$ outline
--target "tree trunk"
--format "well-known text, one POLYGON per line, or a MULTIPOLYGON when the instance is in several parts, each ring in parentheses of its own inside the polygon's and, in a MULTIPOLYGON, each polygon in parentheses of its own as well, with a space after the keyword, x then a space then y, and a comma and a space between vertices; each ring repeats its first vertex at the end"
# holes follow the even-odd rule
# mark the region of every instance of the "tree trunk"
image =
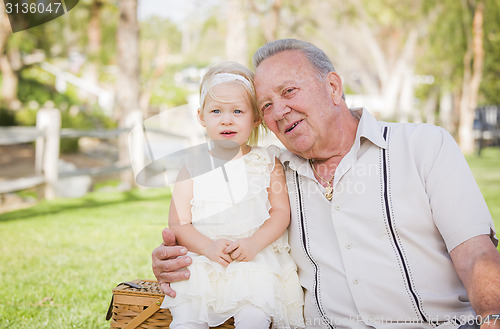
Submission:
MULTIPOLYGON (((409 72, 413 72, 413 66, 416 46, 418 38, 418 34, 416 29, 412 29, 409 33, 403 49, 397 61, 395 66, 388 75, 388 79, 386 83, 384 80, 381 88, 386 104, 389 109, 388 113, 390 117, 405 121, 406 118, 405 111, 401 109, 401 102, 408 102, 405 100, 401 100, 402 88, 406 79, 411 79, 409 72)), ((414 95, 405 95, 404 99, 412 99, 414 95)), ((410 87, 410 94, 412 91, 412 87, 410 87)))
POLYGON ((154 61, 156 64, 152 73, 145 86, 144 87, 139 100, 140 108, 143 114, 143 117, 146 118, 149 113, 149 106, 151 97, 154 90, 160 78, 164 73, 166 69, 167 65, 168 51, 168 43, 164 40, 159 40, 157 48, 156 47, 152 47, 156 53, 154 61))
POLYGON ((245 11, 245 1, 239 0, 230 0, 229 4, 227 24, 226 47, 226 56, 229 60, 237 62, 244 65, 248 65, 248 61, 247 32, 246 34, 247 26, 247 19, 245 11))
POLYGON ((5 55, 0 55, 0 70, 2 74, 2 83, 0 93, 1 99, 4 104, 10 109, 15 109, 19 106, 15 105, 18 103, 17 96, 18 81, 18 77, 16 73, 13 69, 8 54, 3 54, 5 55))
MULTIPOLYGON (((117 60, 119 69, 116 96, 117 104, 116 113, 119 119, 119 128, 129 128, 141 123, 142 117, 139 104, 139 28, 137 18, 137 0, 119 0, 120 16, 117 32, 117 60)), ((128 134, 121 134, 119 138, 119 162, 123 165, 131 163, 131 159, 128 146, 128 134)), ((131 171, 123 171, 121 177, 122 183, 126 188, 134 186, 134 178, 131 171)), ((144 156, 141 154, 134 154, 134 156, 144 156)))
POLYGON ((426 100, 424 104, 422 114, 424 117, 424 122, 432 124, 436 124, 436 117, 437 107, 439 95, 439 88, 437 87, 433 87, 430 91, 429 95, 426 100))
MULTIPOLYGON (((475 146, 475 142, 473 132, 473 124, 478 98, 479 88, 481 80, 484 59, 483 36, 484 33, 483 28, 484 0, 479 0, 476 5, 472 25, 472 37, 468 33, 467 42, 467 51, 464 57, 464 76, 462 88, 462 98, 460 104, 459 143, 463 153, 468 154, 473 153, 475 146)), ((463 9, 467 12, 467 6, 463 9)))
POLYGON ((6 51, 8 39, 12 32, 9 20, 4 8, 0 8, 0 69, 2 77, 2 84, 0 90, 0 100, 5 106, 9 107, 16 98, 17 100, 17 77, 12 67, 8 57, 7 51, 6 51))
POLYGON ((247 2, 251 6, 251 10, 259 16, 260 25, 262 33, 266 42, 272 41, 278 39, 278 27, 280 24, 280 14, 283 5, 282 0, 272 0, 267 2, 264 6, 258 4, 258 2, 252 1, 247 2))
POLYGON ((454 132, 455 128, 453 120, 453 104, 454 98, 452 92, 445 92, 440 95, 439 106, 439 125, 452 134, 456 133, 454 132))
POLYGON ((103 5, 102 0, 93 0, 91 4, 90 11, 90 20, 87 29, 88 41, 87 54, 90 60, 89 60, 83 73, 84 79, 96 85, 98 84, 99 76, 98 64, 101 48, 101 44, 102 34, 100 20, 100 14, 102 6, 103 5))
POLYGON ((0 54, 4 53, 5 48, 8 38, 12 32, 12 31, 8 17, 4 9, 4 7, 2 7, 0 11, 0 54))

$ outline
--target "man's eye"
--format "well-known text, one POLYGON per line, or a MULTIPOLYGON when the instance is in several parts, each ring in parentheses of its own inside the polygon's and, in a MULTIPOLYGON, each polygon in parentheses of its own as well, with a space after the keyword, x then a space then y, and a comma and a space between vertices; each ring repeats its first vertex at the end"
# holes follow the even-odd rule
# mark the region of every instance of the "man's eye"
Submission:
POLYGON ((289 94, 293 92, 294 90, 295 92, 295 88, 288 88, 284 90, 284 94, 289 94))
POLYGON ((272 104, 271 103, 267 103, 265 104, 261 107, 261 111, 262 113, 266 113, 266 111, 269 111, 271 107, 272 104))

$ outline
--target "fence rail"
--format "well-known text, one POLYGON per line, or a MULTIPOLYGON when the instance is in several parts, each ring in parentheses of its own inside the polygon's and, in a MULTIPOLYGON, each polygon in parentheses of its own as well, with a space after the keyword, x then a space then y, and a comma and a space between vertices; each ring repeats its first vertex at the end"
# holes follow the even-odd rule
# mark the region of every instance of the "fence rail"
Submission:
POLYGON ((121 165, 117 164, 110 166, 84 168, 80 168, 70 171, 63 171, 59 172, 58 167, 60 138, 68 138, 91 137, 102 139, 118 138, 119 134, 128 133, 130 129, 97 130, 91 131, 86 131, 71 129, 60 129, 60 114, 58 110, 54 109, 41 109, 37 115, 37 127, 0 127, 0 145, 13 145, 32 142, 36 142, 35 161, 35 170, 36 174, 31 176, 6 180, 0 182, 0 194, 13 192, 43 185, 45 185, 44 196, 49 199, 55 197, 55 186, 60 178, 66 178, 85 175, 88 176, 94 176, 120 172, 131 169, 131 165, 121 165))

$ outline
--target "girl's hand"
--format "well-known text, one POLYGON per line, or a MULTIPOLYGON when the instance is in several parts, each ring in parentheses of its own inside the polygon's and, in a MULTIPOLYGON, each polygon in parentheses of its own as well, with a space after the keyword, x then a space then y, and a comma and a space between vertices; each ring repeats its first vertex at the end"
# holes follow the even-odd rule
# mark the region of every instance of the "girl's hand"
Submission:
POLYGON ((225 253, 224 250, 233 242, 226 239, 218 239, 213 241, 203 254, 211 260, 216 262, 226 267, 232 260, 229 254, 225 253))
POLYGON ((250 236, 249 238, 244 238, 233 242, 223 251, 231 255, 232 260, 245 261, 250 261, 254 259, 257 254, 260 250, 260 249, 250 236))

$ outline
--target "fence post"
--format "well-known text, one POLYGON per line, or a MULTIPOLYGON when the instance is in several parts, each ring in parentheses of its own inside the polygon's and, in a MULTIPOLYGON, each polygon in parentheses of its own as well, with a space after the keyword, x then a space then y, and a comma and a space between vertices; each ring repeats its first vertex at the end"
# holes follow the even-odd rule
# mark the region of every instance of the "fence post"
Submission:
POLYGON ((52 108, 43 108, 37 112, 36 127, 44 132, 46 136, 37 138, 36 143, 36 155, 35 166, 38 174, 43 174, 45 179, 44 197, 49 200, 56 198, 56 185, 58 181, 58 164, 60 139, 61 117, 59 110, 52 108))
POLYGON ((127 127, 132 127, 128 135, 128 149, 130 160, 131 169, 134 181, 134 185, 138 185, 135 179, 138 172, 144 168, 145 164, 144 141, 143 122, 143 115, 141 110, 136 110, 129 113, 127 119, 127 127))

